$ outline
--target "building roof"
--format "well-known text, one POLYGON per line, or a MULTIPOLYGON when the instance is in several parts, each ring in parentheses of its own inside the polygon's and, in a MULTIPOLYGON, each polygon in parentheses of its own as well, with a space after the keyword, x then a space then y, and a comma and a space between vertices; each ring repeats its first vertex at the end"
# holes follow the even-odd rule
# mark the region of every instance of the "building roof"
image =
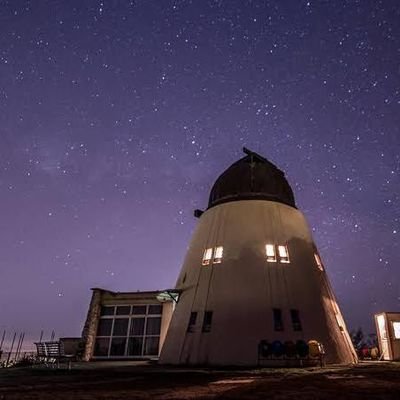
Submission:
POLYGON ((209 200, 208 209, 222 203, 241 200, 257 199, 274 201, 286 204, 296 208, 293 192, 283 172, 272 163, 260 155, 245 148, 242 148, 246 156, 240 159, 233 164, 218 177, 211 190, 209 200))

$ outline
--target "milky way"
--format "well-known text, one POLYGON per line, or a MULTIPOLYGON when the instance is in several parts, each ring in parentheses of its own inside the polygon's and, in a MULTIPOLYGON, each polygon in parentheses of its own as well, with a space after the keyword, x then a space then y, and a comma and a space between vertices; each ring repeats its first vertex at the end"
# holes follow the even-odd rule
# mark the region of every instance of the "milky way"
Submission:
POLYGON ((38 338, 41 328, 49 335, 53 328, 58 335, 79 335, 87 310, 91 286, 122 291, 160 289, 173 286, 196 222, 192 209, 205 207, 211 186, 219 174, 240 156, 244 145, 268 158, 285 171, 295 193, 297 204, 307 217, 349 327, 373 330, 373 312, 400 310, 400 130, 400 7, 398 1, 246 1, 242 0, 34 1, 9 0, 0 2, 0 311, 0 329, 27 331, 27 337, 38 338))

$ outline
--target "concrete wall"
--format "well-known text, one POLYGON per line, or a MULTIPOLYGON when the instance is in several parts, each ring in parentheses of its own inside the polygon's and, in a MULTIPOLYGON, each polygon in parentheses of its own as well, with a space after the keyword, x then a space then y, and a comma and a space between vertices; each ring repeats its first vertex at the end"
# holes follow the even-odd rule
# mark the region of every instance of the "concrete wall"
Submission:
POLYGON ((344 321, 334 297, 325 272, 318 269, 314 258, 315 246, 307 224, 301 212, 283 204, 262 200, 246 200, 222 204, 206 211, 201 217, 191 242, 175 288, 183 291, 175 310, 160 358, 161 363, 172 364, 249 365, 257 364, 258 354, 257 350, 260 340, 318 340, 324 344, 326 351, 326 360, 330 363, 351 363, 357 361, 344 321), (272 263, 266 262, 265 247, 267 243, 288 245, 290 264, 272 263), (221 264, 202 266, 202 258, 205 247, 224 246, 224 256, 221 264), (272 308, 279 308, 283 312, 284 330, 280 332, 274 331, 272 308), (293 331, 290 319, 290 308, 299 310, 303 329, 299 332, 293 331), (202 332, 201 327, 204 314, 206 310, 213 311, 212 332, 202 332), (193 332, 186 332, 191 311, 198 313, 197 324, 193 332))
POLYGON ((383 312, 385 313, 375 314, 375 320, 376 326, 379 345, 380 350, 383 360, 398 361, 400 360, 400 338, 396 338, 395 335, 393 323, 396 322, 400 323, 400 312, 383 312), (380 325, 378 321, 380 317, 384 326, 380 325))

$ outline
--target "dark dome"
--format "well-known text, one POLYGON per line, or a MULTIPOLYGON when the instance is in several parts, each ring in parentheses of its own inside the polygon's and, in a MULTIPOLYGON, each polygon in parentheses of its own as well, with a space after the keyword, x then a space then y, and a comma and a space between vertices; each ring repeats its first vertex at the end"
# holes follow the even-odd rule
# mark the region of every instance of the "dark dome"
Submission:
POLYGON ((210 194, 208 208, 222 203, 240 200, 259 199, 274 201, 286 204, 296 208, 293 192, 283 172, 270 162, 261 156, 244 148, 245 156, 233 164, 219 176, 212 188, 210 194))

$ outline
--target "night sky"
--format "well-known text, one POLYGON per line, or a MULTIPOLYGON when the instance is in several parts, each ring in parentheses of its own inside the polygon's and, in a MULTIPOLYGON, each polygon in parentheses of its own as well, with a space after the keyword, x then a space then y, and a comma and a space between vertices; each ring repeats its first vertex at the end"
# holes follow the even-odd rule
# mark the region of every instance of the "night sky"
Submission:
POLYGON ((48 339, 53 328, 60 336, 80 336, 93 286, 119 291, 148 290, 173 287, 196 222, 192 209, 206 207, 209 191, 218 175, 241 156, 243 145, 260 153, 285 171, 295 193, 297 204, 306 215, 349 328, 364 327, 367 332, 373 331, 373 312, 400 310, 400 5, 398 0, 323 1, 179 0, 96 1, 88 0, 2 0, 0 10, 0 329, 25 331, 28 338, 38 339, 41 328, 48 339))

